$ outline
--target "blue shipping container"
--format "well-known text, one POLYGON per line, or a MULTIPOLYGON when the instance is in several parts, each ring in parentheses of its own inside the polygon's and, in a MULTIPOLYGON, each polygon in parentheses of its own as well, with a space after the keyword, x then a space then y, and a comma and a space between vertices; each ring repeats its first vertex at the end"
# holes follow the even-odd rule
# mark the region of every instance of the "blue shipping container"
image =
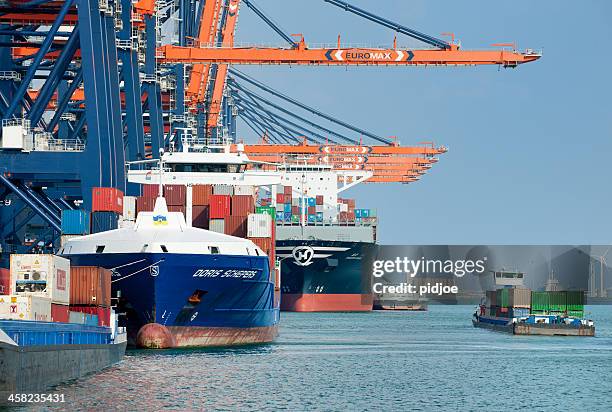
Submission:
POLYGON ((276 220, 283 221, 284 219, 284 212, 282 211, 277 211, 276 214, 276 220))
POLYGON ((117 213, 104 211, 105 212, 92 212, 91 217, 91 233, 98 233, 116 229, 118 228, 118 220, 119 216, 117 213))
POLYGON ((355 209, 355 218, 361 218, 362 216, 362 210, 360 209, 355 209))
POLYGON ((285 212, 289 212, 293 211, 291 209, 292 206, 291 203, 287 203, 285 204, 284 205, 284 210, 285 212))
POLYGON ((308 223, 315 223, 316 221, 316 215, 308 215, 308 223))
POLYGON ((2 330, 20 346, 52 345, 73 344, 110 344, 111 330, 105 327, 100 327, 96 325, 86 325, 52 322, 28 321, 0 320, 0 329, 2 330))
POLYGON ((62 210, 61 220, 61 224, 62 234, 73 235, 85 235, 90 233, 90 217, 88 212, 84 210, 62 210))
POLYGON ((98 315, 89 314, 85 314, 85 325, 93 326, 97 326, 98 324, 98 315))
POLYGON ((308 198, 308 206, 316 206, 316 198, 308 198))
POLYGON ((370 210, 368 209, 361 209, 361 217, 368 218, 366 217, 370 217, 370 210))
POLYGON ((284 221, 287 222, 291 222, 292 217, 291 217, 292 215, 290 211, 288 212, 284 212, 284 221))
POLYGON ((316 221, 319 222, 323 222, 323 212, 317 212, 316 215, 316 221))

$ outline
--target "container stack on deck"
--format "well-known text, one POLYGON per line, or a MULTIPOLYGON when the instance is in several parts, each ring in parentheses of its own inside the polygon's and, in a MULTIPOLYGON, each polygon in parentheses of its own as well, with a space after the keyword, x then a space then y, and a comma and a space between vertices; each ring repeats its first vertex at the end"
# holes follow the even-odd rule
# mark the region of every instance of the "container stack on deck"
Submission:
POLYGON ((540 315, 559 315, 583 318, 584 314, 585 294, 581 291, 545 291, 541 292, 533 291, 527 288, 520 288, 504 288, 486 292, 486 315, 507 318, 525 317, 531 314, 540 315))
MULTIPOLYGON (((371 209, 355 209, 356 204, 355 199, 346 199, 338 198, 337 204, 333 206, 336 208, 335 219, 324 218, 324 196, 317 194, 313 196, 296 196, 292 186, 277 185, 276 208, 274 208, 274 217, 277 222, 287 224, 291 223, 296 224, 300 223, 303 210, 308 224, 325 223, 344 223, 349 224, 372 223, 376 223, 376 212, 371 209)), ((257 204, 261 207, 269 207, 272 203, 272 198, 263 196, 257 199, 257 204)))
POLYGON ((0 318, 5 319, 87 324, 94 326, 110 326, 111 272, 97 267, 86 267, 70 266, 70 261, 56 255, 33 254, 23 255, 15 254, 11 256, 10 286, 5 293, 0 294, 0 318))
MULTIPOLYGON (((275 253, 275 226, 273 216, 273 208, 256 207, 256 191, 253 186, 239 185, 193 185, 191 198, 192 218, 191 226, 242 238, 247 238, 261 248, 270 258, 271 271, 274 271, 275 253)), ((185 185, 164 185, 164 195, 169 211, 180 212, 186 216, 187 202, 185 185)), ((143 196, 135 199, 136 209, 135 214, 144 211, 152 211, 158 194, 158 185, 143 185, 143 196)))
POLYGON ((94 188, 92 193, 91 233, 98 233, 118 228, 120 218, 123 212, 123 194, 120 190, 113 188, 94 188))
POLYGON ((71 271, 70 310, 71 323, 74 320, 81 320, 85 323, 96 324, 100 326, 110 326, 111 298, 111 271, 100 267, 86 266, 72 266, 71 271))

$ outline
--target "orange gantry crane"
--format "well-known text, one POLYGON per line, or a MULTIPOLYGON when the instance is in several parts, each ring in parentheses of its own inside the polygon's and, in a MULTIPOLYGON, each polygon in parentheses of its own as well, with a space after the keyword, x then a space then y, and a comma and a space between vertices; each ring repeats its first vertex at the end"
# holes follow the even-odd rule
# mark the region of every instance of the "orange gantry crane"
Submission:
MULTIPOLYGON (((530 50, 520 52, 506 44, 500 44, 501 48, 492 50, 462 50, 454 41, 448 42, 432 37, 395 23, 339 0, 323 0, 343 9, 429 44, 429 48, 415 49, 397 47, 396 40, 391 48, 362 48, 343 45, 339 36, 333 47, 309 48, 301 34, 298 42, 292 41, 268 20, 267 23, 290 43, 290 47, 260 47, 256 46, 234 47, 234 34, 240 0, 227 0, 229 15, 220 30, 216 30, 223 0, 211 0, 206 2, 201 21, 199 36, 192 46, 163 45, 158 50, 159 62, 164 63, 177 63, 194 64, 186 94, 187 101, 193 104, 208 102, 207 131, 217 125, 224 90, 227 84, 228 65, 248 64, 271 65, 314 65, 347 66, 351 65, 386 66, 469 66, 496 65, 513 68, 539 59, 541 54, 530 50), (213 86, 208 87, 210 73, 214 73, 213 86), (211 65, 217 65, 215 73, 210 70, 211 65)), ((447 148, 430 145, 402 147, 394 143, 376 146, 356 145, 308 144, 305 139, 301 144, 292 145, 267 144, 245 145, 240 148, 254 159, 269 162, 287 161, 287 157, 300 157, 310 162, 327 163, 339 170, 371 170, 374 175, 369 182, 413 182, 437 161, 436 156, 446 152, 447 148)), ((250 0, 242 0, 266 21, 250 0)))

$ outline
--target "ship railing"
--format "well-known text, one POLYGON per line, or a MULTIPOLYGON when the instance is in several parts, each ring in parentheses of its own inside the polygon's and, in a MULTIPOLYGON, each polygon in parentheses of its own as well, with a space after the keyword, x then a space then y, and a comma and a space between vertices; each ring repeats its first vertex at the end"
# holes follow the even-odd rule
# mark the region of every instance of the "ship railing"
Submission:
MULTIPOLYGON (((323 227, 354 226, 358 226, 367 227, 376 226, 376 222, 367 221, 347 220, 339 220, 337 221, 309 222, 306 223, 306 226, 313 227, 323 227)), ((297 222, 289 222, 278 220, 277 219, 276 224, 282 226, 301 226, 301 223, 297 222)))

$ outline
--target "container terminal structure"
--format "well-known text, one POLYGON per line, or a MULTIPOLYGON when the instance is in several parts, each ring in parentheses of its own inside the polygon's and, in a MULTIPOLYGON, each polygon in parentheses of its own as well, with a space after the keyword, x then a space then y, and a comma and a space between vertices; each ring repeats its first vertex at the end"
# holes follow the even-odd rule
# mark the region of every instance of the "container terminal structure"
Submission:
POLYGON ((159 158, 160 149, 181 150, 184 142, 201 144, 238 143, 237 120, 239 116, 263 142, 243 146, 250 157, 271 163, 284 159, 284 153, 312 155, 313 161, 328 163, 340 170, 355 167, 372 171, 371 182, 390 183, 412 183, 425 173, 446 149, 429 143, 409 147, 349 124, 274 90, 230 66, 240 65, 379 66, 470 66, 493 65, 512 68, 539 59, 540 54, 531 50, 520 52, 508 44, 500 44, 496 49, 472 51, 460 48, 457 43, 432 37, 341 1, 324 0, 329 4, 386 27, 424 46, 404 48, 396 40, 387 48, 356 48, 338 39, 332 45, 320 48, 309 47, 303 36, 287 36, 252 0, 183 0, 169 1, 97 0, 39 1, 7 0, 0 2, 0 115, 2 119, 2 136, 0 142, 0 266, 7 267, 9 255, 37 250, 56 251, 60 246, 62 210, 90 210, 93 187, 115 188, 129 195, 141 195, 141 186, 126 181, 125 163, 159 158), (288 43, 281 47, 242 46, 234 43, 239 11, 243 3, 288 43), (341 132, 321 126, 321 118, 349 132, 341 132), (266 93, 285 102, 281 105, 272 102, 266 93), (296 114, 298 107, 315 120, 296 114))

